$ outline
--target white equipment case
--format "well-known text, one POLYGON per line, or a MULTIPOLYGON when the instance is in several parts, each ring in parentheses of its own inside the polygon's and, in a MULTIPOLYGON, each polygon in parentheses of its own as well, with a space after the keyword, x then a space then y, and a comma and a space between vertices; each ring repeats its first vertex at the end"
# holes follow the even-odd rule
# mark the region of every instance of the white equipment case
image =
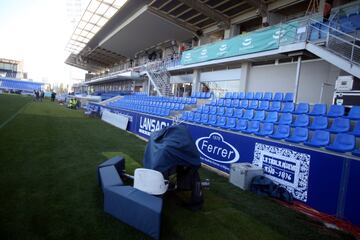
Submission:
POLYGON ((262 168, 250 163, 235 163, 231 165, 229 182, 240 188, 244 190, 249 190, 252 179, 256 176, 263 175, 263 170, 262 168))

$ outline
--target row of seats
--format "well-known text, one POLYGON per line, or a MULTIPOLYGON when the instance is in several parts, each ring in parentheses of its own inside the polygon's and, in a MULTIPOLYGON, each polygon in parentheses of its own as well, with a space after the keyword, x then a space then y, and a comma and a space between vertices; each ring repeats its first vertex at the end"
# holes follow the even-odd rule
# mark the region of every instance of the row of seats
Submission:
POLYGON ((310 105, 307 103, 300 103, 296 105, 291 102, 287 102, 283 104, 279 102, 274 102, 270 104, 266 101, 262 101, 258 102, 257 100, 250 101, 249 105, 247 100, 242 100, 239 104, 234 102, 235 100, 230 100, 230 104, 227 100, 220 102, 211 102, 210 105, 203 105, 196 109, 196 112, 211 114, 224 115, 229 117, 234 116, 241 118, 241 116, 246 113, 249 114, 254 115, 254 111, 265 116, 265 113, 270 114, 269 112, 276 112, 272 115, 277 115, 278 112, 283 113, 291 113, 297 115, 302 114, 306 114, 312 116, 325 116, 330 118, 334 118, 343 117, 348 118, 352 120, 360 120, 360 106, 353 106, 346 117, 345 114, 345 107, 341 105, 331 105, 328 111, 326 104, 315 104, 310 112, 310 105), (246 105, 241 102, 245 101, 246 105))
POLYGON ((278 101, 293 102, 294 98, 294 94, 290 92, 286 93, 279 92, 275 92, 274 94, 271 92, 228 92, 226 93, 225 94, 224 99, 228 99, 251 100, 257 100, 274 101, 278 101))
POLYGON ((7 89, 18 90, 29 91, 31 92, 35 90, 39 90, 41 88, 41 84, 37 83, 28 82, 26 81, 2 79, 0 79, 0 89, 7 89))
POLYGON ((116 101, 108 103, 108 106, 113 107, 126 107, 145 106, 154 107, 170 109, 171 110, 180 111, 185 109, 185 104, 176 103, 164 102, 158 102, 148 101, 150 102, 143 101, 123 100, 121 101, 116 101))
POLYGON ((191 97, 196 98, 203 99, 207 99, 211 98, 212 94, 212 92, 193 92, 191 96, 191 97))
MULTIPOLYGON (((311 138, 309 140, 309 129, 305 127, 295 127, 293 128, 289 125, 276 125, 270 122, 264 122, 253 120, 220 117, 215 115, 211 115, 207 117, 203 113, 200 118, 196 117, 193 117, 192 122, 223 128, 249 134, 254 134, 258 136, 267 137, 279 140, 283 140, 295 143, 302 143, 309 146, 316 147, 325 147, 330 150, 341 152, 349 152, 355 149, 356 141, 355 136, 349 133, 337 133, 334 142, 330 143, 330 131, 322 130, 315 130, 311 138)), ((357 136, 360 136, 360 124, 357 124, 357 136)), ((192 120, 187 119, 188 121, 192 120)))
MULTIPOLYGON (((252 121, 257 121, 265 123, 271 123, 279 125, 288 125, 294 127, 303 127, 308 128, 311 130, 327 130, 333 133, 339 133, 350 132, 351 128, 351 123, 350 119, 346 118, 336 118, 330 123, 327 117, 321 116, 315 116, 311 121, 309 116, 305 114, 297 115, 296 114, 295 119, 291 113, 284 113, 280 115, 276 112, 267 112, 266 115, 264 111, 251 111, 247 110, 244 114, 240 114, 239 115, 237 111, 234 115, 227 116, 226 114, 223 115, 209 114, 197 112, 192 112, 188 111, 183 113, 181 117, 181 120, 206 124, 211 120, 213 121, 217 121, 221 118, 226 120, 226 122, 231 122, 233 118, 238 120, 242 119, 252 121)), ((357 121, 351 134, 356 136, 360 136, 360 121, 357 121)))
POLYGON ((127 100, 139 100, 144 101, 163 102, 175 103, 188 104, 190 105, 198 103, 196 98, 188 97, 163 97, 157 96, 139 95, 128 95, 130 96, 126 96, 122 99, 127 100))

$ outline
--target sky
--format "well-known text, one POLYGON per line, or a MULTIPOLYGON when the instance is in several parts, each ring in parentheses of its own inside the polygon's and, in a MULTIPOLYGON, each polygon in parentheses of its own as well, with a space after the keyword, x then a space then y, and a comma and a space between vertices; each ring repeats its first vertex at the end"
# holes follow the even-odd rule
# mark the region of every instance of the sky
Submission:
POLYGON ((53 84, 70 84, 84 78, 85 71, 66 65, 64 62, 70 53, 65 50, 66 45, 70 38, 75 28, 75 21, 71 22, 75 14, 69 13, 69 5, 78 2, 81 6, 81 10, 76 13, 81 15, 86 8, 90 0, 0 0, 0 58, 6 58, 24 61, 24 71, 28 73, 28 77, 34 81, 47 82, 53 84))

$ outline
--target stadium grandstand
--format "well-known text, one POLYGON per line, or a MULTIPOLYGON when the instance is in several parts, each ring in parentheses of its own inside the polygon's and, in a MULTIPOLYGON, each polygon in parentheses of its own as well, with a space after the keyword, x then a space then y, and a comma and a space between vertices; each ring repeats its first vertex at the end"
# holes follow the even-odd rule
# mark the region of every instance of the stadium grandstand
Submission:
POLYGON ((68 43, 67 49, 70 53, 65 63, 86 70, 85 81, 75 86, 75 92, 79 94, 90 94, 102 97, 102 103, 89 103, 87 114, 100 114, 105 121, 147 139, 156 131, 173 124, 182 124, 188 127, 199 151, 203 165, 219 173, 227 175, 233 170, 230 164, 249 162, 262 167, 265 175, 291 193, 295 200, 319 212, 335 216, 360 227, 359 188, 358 174, 360 170, 360 89, 359 85, 360 71, 360 1, 248 0, 192 0, 117 1, 93 0, 89 4, 68 43))

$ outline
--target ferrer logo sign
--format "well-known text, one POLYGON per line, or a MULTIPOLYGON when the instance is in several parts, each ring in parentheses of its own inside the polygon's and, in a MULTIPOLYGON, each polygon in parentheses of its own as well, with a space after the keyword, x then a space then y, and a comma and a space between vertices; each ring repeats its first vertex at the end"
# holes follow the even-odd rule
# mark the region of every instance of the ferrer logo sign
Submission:
POLYGON ((231 164, 229 163, 234 163, 238 161, 240 156, 239 153, 236 148, 224 140, 223 136, 221 134, 217 133, 212 133, 207 137, 203 137, 196 140, 196 145, 200 153, 210 160, 220 163, 231 164))

